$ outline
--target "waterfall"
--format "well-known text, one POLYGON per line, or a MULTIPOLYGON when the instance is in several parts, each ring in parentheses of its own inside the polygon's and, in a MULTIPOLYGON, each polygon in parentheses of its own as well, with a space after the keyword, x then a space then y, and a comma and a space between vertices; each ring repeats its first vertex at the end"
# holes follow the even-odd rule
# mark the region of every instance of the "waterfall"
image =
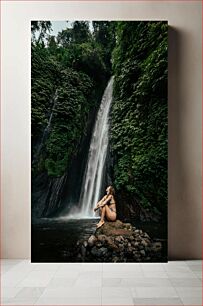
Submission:
POLYGON ((107 151, 109 140, 109 114, 112 98, 113 82, 113 78, 112 76, 105 90, 103 95, 96 119, 93 131, 89 150, 87 163, 83 179, 79 205, 80 207, 80 215, 83 217, 93 217, 94 215, 93 209, 98 201, 100 195, 102 184, 104 166, 105 166, 107 151))
POLYGON ((37 160, 39 156, 43 146, 49 134, 52 121, 53 113, 55 110, 56 105, 58 97, 58 93, 57 88, 51 100, 52 106, 53 104, 51 111, 47 125, 44 130, 42 136, 40 143, 33 158, 32 165, 34 165, 37 160))
POLYGON ((101 103, 97 114, 91 138, 86 167, 83 175, 81 191, 80 196, 79 203, 78 207, 73 206, 69 214, 64 218, 91 218, 96 216, 93 209, 98 201, 100 196, 105 166, 108 147, 109 141, 109 113, 112 100, 113 84, 113 77, 111 77, 106 88, 102 97, 101 103))
POLYGON ((45 205, 45 209, 43 211, 43 217, 45 217, 51 212, 55 211, 60 207, 61 201, 61 191, 64 187, 64 184, 66 180, 67 176, 67 174, 64 174, 63 176, 56 178, 51 179, 49 182, 48 191, 46 197, 45 205))

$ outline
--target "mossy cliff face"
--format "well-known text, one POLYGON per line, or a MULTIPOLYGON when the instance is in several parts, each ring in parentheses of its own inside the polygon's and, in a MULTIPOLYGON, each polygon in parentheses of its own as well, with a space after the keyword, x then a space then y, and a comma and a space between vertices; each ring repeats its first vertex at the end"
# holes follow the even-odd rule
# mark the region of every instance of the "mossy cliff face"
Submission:
POLYGON ((154 242, 147 233, 135 228, 129 223, 124 223, 119 220, 113 222, 105 222, 103 226, 95 230, 95 234, 90 236, 87 240, 82 240, 78 241, 75 252, 76 252, 76 261, 87 262, 146 262, 159 261, 162 257, 162 242, 154 242))
POLYGON ((117 23, 116 30, 116 46, 113 51, 112 56, 114 80, 114 96, 111 113, 111 127, 110 148, 113 160, 112 167, 112 177, 113 183, 116 188, 121 215, 135 216, 141 213, 144 217, 153 219, 160 212, 165 218, 167 214, 167 152, 168 146, 167 142, 168 138, 167 131, 168 124, 167 119, 168 111, 167 91, 168 69, 168 27, 167 22, 146 21, 132 22, 128 22, 122 21, 117 23), (143 209, 149 212, 143 213, 143 209))

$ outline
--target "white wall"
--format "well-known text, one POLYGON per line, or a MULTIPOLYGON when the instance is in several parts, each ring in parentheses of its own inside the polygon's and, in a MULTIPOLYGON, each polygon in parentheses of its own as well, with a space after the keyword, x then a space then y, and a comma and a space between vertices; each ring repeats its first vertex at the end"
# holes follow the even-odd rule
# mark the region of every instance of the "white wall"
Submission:
POLYGON ((30 154, 31 149, 30 130, 30 114, 31 110, 30 99, 30 20, 82 20, 87 19, 102 20, 168 20, 169 26, 169 89, 168 112, 169 117, 168 184, 168 235, 169 259, 201 258, 201 215, 201 80, 202 55, 201 20, 201 1, 123 1, 117 2, 107 1, 18 1, 2 1, 2 92, 2 171, 1 232, 2 258, 30 258, 30 241, 31 231, 30 227, 31 201, 30 154))

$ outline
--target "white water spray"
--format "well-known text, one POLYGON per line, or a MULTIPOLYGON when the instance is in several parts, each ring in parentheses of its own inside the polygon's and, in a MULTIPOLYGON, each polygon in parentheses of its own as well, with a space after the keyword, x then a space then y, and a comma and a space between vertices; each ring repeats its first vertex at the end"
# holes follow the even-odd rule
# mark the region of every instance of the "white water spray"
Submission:
POLYGON ((87 163, 83 179, 81 192, 79 204, 80 210, 77 214, 78 217, 87 218, 94 217, 95 215, 93 209, 98 201, 99 199, 102 183, 103 173, 105 166, 107 152, 109 141, 109 113, 112 100, 113 82, 113 76, 109 82, 104 92, 100 106, 95 123, 90 144, 87 163))

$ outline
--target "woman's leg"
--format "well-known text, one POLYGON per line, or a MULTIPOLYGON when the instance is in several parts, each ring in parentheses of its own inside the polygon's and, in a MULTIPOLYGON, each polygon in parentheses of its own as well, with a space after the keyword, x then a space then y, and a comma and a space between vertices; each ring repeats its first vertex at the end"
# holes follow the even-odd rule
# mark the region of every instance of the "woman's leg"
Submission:
POLYGON ((111 210, 108 206, 107 204, 106 207, 106 211, 105 209, 106 217, 109 221, 115 221, 116 219, 116 213, 111 210))
POLYGON ((97 223, 97 227, 99 227, 103 225, 105 221, 104 222, 104 217, 105 217, 110 221, 115 221, 116 219, 116 213, 111 211, 109 207, 107 206, 109 205, 106 205, 104 206, 100 209, 101 213, 101 218, 98 224, 97 223))
POLYGON ((100 212, 101 218, 98 224, 97 223, 97 227, 99 227, 103 225, 104 223, 104 219, 106 212, 106 205, 100 208, 100 212))

